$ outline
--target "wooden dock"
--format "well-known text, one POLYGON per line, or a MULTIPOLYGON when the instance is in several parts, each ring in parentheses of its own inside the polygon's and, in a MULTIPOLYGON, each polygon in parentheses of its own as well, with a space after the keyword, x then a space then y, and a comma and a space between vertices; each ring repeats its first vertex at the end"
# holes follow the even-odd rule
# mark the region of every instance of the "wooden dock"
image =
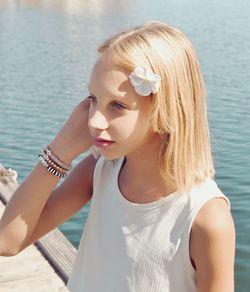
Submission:
MULTIPOLYGON (((74 263, 76 255, 76 250, 72 244, 66 239, 59 229, 55 229, 17 255, 12 257, 0 257, 0 291, 3 292, 47 292, 68 291, 66 285, 74 263)), ((0 163, 0 218, 4 210, 6 204, 15 190, 19 186, 16 180, 17 176, 17 173, 11 169, 7 170, 0 163)))

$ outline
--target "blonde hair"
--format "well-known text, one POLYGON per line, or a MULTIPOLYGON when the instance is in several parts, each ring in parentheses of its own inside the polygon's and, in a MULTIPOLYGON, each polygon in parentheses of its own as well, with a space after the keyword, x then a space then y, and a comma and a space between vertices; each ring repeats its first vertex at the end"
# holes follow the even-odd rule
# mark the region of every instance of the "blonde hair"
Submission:
POLYGON ((172 183, 175 188, 187 190, 195 184, 203 180, 207 177, 213 177, 215 173, 213 160, 211 150, 211 146, 209 130, 207 118, 207 109, 205 97, 205 87, 196 53, 189 39, 179 30, 160 21, 150 21, 124 32, 119 33, 106 40, 97 50, 100 55, 105 54, 113 63, 130 72, 138 66, 150 68, 156 73, 160 75, 162 80, 160 88, 156 94, 152 94, 152 114, 151 118, 153 130, 162 136, 162 147, 160 152, 161 170, 162 176, 172 183))

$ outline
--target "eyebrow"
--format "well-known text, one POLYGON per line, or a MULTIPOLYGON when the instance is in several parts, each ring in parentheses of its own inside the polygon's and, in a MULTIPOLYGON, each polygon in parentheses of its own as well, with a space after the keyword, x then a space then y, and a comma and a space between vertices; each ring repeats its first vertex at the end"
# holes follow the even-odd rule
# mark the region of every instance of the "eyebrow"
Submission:
MULTIPOLYGON (((108 94, 111 96, 115 98, 117 98, 123 100, 124 100, 124 99, 128 101, 132 101, 132 98, 129 96, 126 97, 124 96, 112 94, 108 94)), ((90 95, 96 98, 98 98, 92 93, 90 92, 92 91, 90 91, 88 86, 88 91, 90 95)))

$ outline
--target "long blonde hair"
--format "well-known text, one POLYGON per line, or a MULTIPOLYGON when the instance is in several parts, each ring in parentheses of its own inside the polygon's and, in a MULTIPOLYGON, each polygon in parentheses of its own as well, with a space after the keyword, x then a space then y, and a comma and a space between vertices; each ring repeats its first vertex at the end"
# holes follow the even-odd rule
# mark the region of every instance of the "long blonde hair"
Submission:
POLYGON ((196 53, 189 39, 179 30, 163 22, 157 21, 149 21, 140 26, 135 27, 129 30, 117 34, 108 39, 98 47, 98 53, 107 55, 108 59, 129 72, 133 71, 138 66, 150 68, 156 73, 160 75, 162 80, 160 89, 156 94, 152 94, 152 117, 151 115, 152 126, 155 132, 159 133, 162 138, 162 147, 160 152, 161 170, 161 175, 173 184, 177 189, 188 189, 196 183, 201 181, 208 177, 213 177, 215 172, 211 149, 210 135, 207 118, 207 108, 205 96, 205 87, 198 60, 196 53))

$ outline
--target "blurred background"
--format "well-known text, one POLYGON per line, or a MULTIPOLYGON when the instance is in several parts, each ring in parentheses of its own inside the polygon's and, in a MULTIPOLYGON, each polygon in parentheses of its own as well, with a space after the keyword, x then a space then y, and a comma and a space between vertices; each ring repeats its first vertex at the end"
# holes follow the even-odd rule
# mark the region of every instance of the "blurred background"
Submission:
MULTIPOLYGON (((152 1, 132 0, 35 0, 0 0, 0 161, 5 167, 15 169, 18 173, 18 182, 21 183, 37 162, 37 155, 54 137, 76 105, 80 101, 87 95, 87 85, 92 67, 97 57, 96 49, 101 42, 113 34, 149 20, 162 20, 182 30, 192 41, 197 50, 206 84, 209 120, 212 137, 213 153, 216 165, 216 182, 230 200, 237 233, 237 241, 235 275, 236 292, 250 291, 250 113, 250 21, 249 17, 250 5, 249 0, 202 0, 156 0, 152 1)), ((81 211, 59 228, 77 249, 88 213, 89 203, 81 211)), ((77 164, 87 153, 74 160, 73 165, 77 164)))

